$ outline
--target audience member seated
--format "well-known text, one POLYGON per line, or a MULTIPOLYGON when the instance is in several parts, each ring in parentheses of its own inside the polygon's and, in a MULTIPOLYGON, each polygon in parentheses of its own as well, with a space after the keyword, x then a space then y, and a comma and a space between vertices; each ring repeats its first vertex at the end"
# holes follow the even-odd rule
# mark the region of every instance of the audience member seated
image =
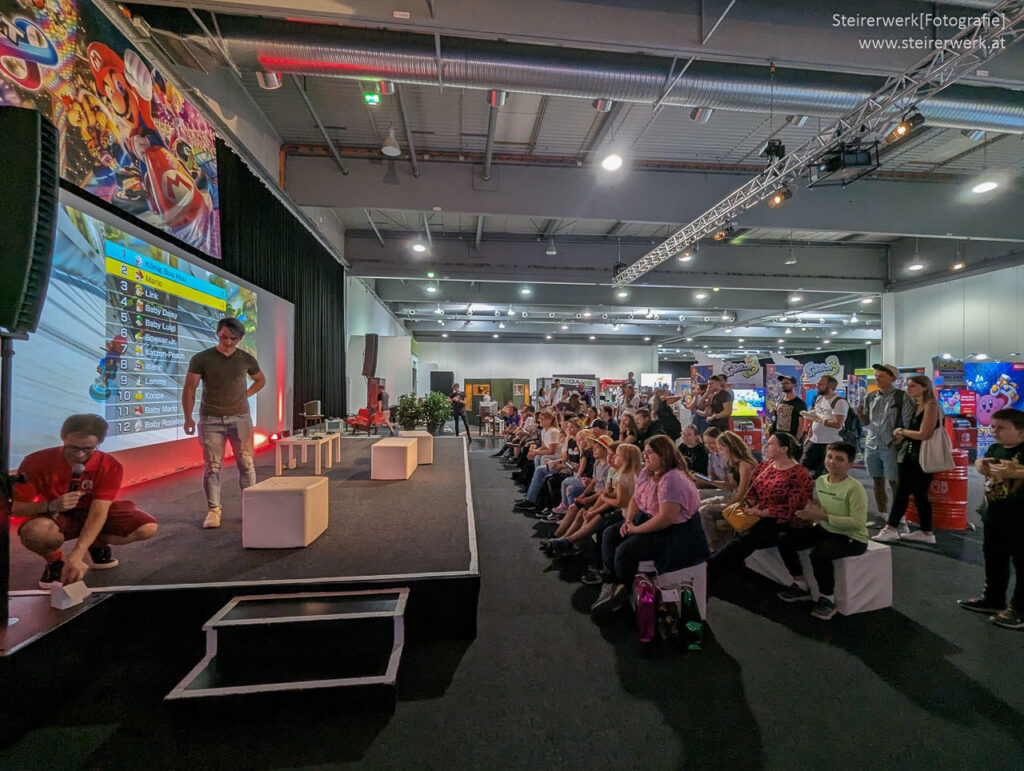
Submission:
POLYGON ((707 559, 709 552, 697 515, 699 499, 695 485, 688 475, 685 460, 668 436, 654 436, 649 439, 643 452, 644 467, 637 477, 636 488, 620 528, 606 528, 602 537, 603 583, 601 594, 590 610, 598 614, 609 613, 621 608, 627 598, 627 586, 632 583, 640 560, 654 560, 658 572, 668 572, 692 566, 707 559))
POLYGON ((513 474, 513 479, 527 485, 532 478, 537 463, 543 459, 557 457, 560 451, 561 431, 555 425, 555 414, 547 409, 537 414, 540 437, 525 453, 521 452, 518 457, 518 471, 513 474))
POLYGON ((713 551, 717 551, 734 536, 734 530, 722 517, 722 513, 727 506, 742 502, 749 489, 757 463, 743 439, 736 434, 727 431, 719 434, 715 440, 716 445, 725 459, 725 479, 721 481, 713 480, 711 484, 729 494, 707 498, 700 508, 701 522, 710 547, 713 551))
POLYGON ((581 453, 575 438, 583 422, 577 418, 564 421, 563 426, 567 435, 567 441, 560 445, 561 451, 559 455, 547 456, 539 455, 535 456, 535 470, 524 498, 517 500, 514 506, 516 510, 528 512, 537 515, 547 516, 548 512, 544 512, 541 495, 546 480, 553 475, 569 476, 573 469, 573 465, 579 462, 581 453))
POLYGON ((708 451, 696 429, 692 424, 682 429, 681 437, 682 443, 679 447, 681 453, 687 461, 689 470, 693 473, 708 476, 708 451))
POLYGON ((598 419, 598 411, 596 407, 590 406, 585 409, 583 418, 585 427, 590 427, 593 422, 598 419))
POLYGON ((822 620, 829 620, 836 613, 834 560, 865 553, 867 546, 867 494, 862 484, 848 474, 858 452, 853 445, 845 442, 834 442, 827 447, 825 462, 827 474, 817 478, 814 485, 815 498, 795 514, 798 518, 813 523, 811 527, 787 529, 780 533, 777 543, 780 555, 794 580, 792 586, 778 594, 781 599, 788 602, 812 601, 798 553, 807 549, 820 596, 810 614, 822 620))
POLYGON ((619 417, 620 433, 620 440, 626 443, 639 446, 638 438, 639 430, 634 419, 633 413, 627 413, 619 417))
POLYGON ((615 417, 615 412, 613 407, 609 405, 605 405, 601 407, 600 418, 605 421, 609 432, 613 441, 618 441, 620 437, 619 434, 619 424, 615 417))
POLYGON ((657 420, 652 419, 650 408, 642 407, 636 411, 634 417, 638 431, 637 438, 637 443, 641 450, 646 446, 646 442, 655 435, 665 435, 665 431, 657 420))
POLYGON ((593 486, 595 467, 595 456, 593 450, 595 436, 589 429, 582 429, 577 434, 575 438, 580 451, 577 462, 571 464, 572 474, 561 481, 559 502, 548 517, 548 521, 559 521, 579 495, 593 486))
POLYGON ((812 498, 815 484, 807 470, 791 457, 797 443, 791 435, 780 433, 769 437, 764 444, 764 461, 754 470, 752 484, 742 500, 744 513, 759 519, 754 525, 734 537, 713 554, 708 563, 708 577, 712 580, 741 565, 746 558, 756 550, 777 545, 778 536, 791 527, 807 527, 807 521, 796 517, 796 512, 805 508, 812 498))
MULTIPOLYGON (((591 441, 589 451, 593 457, 592 477, 585 478, 587 484, 575 497, 559 506, 548 519, 559 524, 552 538, 542 540, 541 548, 546 549, 567 532, 576 531, 582 521, 581 513, 594 503, 604 492, 608 483, 608 477, 613 467, 614 452, 608 449, 613 444, 608 436, 591 441)), ((586 429, 577 436, 578 441, 584 442, 586 429)))

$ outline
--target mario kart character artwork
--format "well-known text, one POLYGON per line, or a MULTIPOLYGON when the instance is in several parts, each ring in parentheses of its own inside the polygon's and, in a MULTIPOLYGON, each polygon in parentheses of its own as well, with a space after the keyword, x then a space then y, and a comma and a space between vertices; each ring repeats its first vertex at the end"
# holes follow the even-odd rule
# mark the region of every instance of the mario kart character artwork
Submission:
POLYGON ((96 369, 98 375, 94 383, 89 389, 89 396, 96 401, 102 403, 106 402, 111 392, 110 384, 116 377, 121 357, 127 347, 128 342, 126 338, 119 334, 106 343, 106 354, 100 361, 96 369))

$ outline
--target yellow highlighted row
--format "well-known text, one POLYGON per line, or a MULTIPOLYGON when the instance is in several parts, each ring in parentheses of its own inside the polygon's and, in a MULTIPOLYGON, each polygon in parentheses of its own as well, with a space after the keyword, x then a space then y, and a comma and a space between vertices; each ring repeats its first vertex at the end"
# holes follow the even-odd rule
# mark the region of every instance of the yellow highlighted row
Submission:
POLYGON ((110 257, 106 257, 106 273, 145 285, 180 298, 193 301, 223 312, 227 309, 226 301, 209 295, 181 284, 110 257))

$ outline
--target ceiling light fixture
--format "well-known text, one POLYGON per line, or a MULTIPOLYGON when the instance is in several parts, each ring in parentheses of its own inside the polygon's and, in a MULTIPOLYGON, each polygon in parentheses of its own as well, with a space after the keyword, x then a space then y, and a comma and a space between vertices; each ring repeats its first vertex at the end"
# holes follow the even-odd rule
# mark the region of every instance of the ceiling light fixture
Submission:
POLYGON ((491 336, 496 339, 499 338, 499 334, 496 333, 491 336))
POLYGON ((499 329, 505 329, 506 326, 504 322, 500 322, 499 325, 499 329))
POLYGON ((556 256, 558 253, 553 237, 552 236, 546 249, 545 254, 548 256, 556 256))
POLYGON ((520 295, 524 296, 528 296, 532 294, 532 289, 528 287, 522 287, 519 291, 520 295))
POLYGON ((591 341, 596 340, 596 337, 594 335, 590 335, 589 338, 591 341))
POLYGON ((568 325, 564 324, 560 326, 562 330, 565 331, 569 329, 568 325))
POLYGON ((777 208, 783 205, 787 200, 791 198, 793 194, 791 189, 787 185, 783 185, 776 189, 769 198, 768 203, 769 208, 777 208))
POLYGON ((613 152, 608 154, 601 162, 601 167, 608 171, 615 171, 621 168, 623 164, 623 158, 618 154, 613 152))
POLYGON ((646 336, 643 338, 646 343, 652 339, 648 336, 646 336))
POLYGON ((517 314, 516 313, 512 307, 510 306, 507 312, 508 317, 509 316, 514 316, 517 314))
POLYGON ((917 272, 923 270, 925 267, 925 265, 919 262, 915 262, 907 266, 907 270, 913 272, 917 272))
POLYGON ((414 252, 418 253, 422 253, 427 250, 427 246, 420 240, 416 240, 411 247, 414 252))
POLYGON ((444 332, 446 333, 442 333, 441 337, 443 338, 447 338, 448 337, 448 333, 444 332))
POLYGON ((699 292, 694 295, 695 299, 700 300, 704 300, 709 296, 704 292, 699 292))
POLYGON ((966 267, 964 262, 957 262, 952 265, 951 270, 956 271, 962 270, 966 267))
POLYGON ((441 309, 439 305, 435 308, 434 313, 438 315, 439 315, 443 314, 443 310, 441 309))
POLYGON ((627 298, 629 294, 627 290, 621 290, 616 293, 616 295, 619 299, 623 299, 627 298))
POLYGON ((794 295, 793 295, 789 298, 791 303, 798 303, 802 301, 802 296, 798 294, 794 295))
POLYGON ((874 299, 874 298, 870 297, 866 297, 861 300, 861 304, 869 304, 873 303, 874 299))
POLYGON ((999 187, 999 183, 992 180, 986 180, 971 187, 971 192, 975 194, 980 194, 988 192, 999 187))
POLYGON ((430 293, 432 294, 437 292, 438 290, 436 286, 432 285, 428 285, 426 288, 426 292, 430 293))
POLYGON ((545 337, 545 339, 550 340, 552 339, 552 335, 551 334, 547 334, 545 337))
POLYGON ((395 158, 401 156, 401 150, 396 137, 393 126, 390 126, 384 142, 381 148, 381 153, 386 156, 391 158, 395 158))
POLYGON ((724 223, 713 235, 713 239, 716 241, 723 241, 735 232, 735 226, 730 223, 724 223))
POLYGON ((588 311, 586 311, 582 314, 584 318, 590 318, 592 315, 592 313, 588 311))

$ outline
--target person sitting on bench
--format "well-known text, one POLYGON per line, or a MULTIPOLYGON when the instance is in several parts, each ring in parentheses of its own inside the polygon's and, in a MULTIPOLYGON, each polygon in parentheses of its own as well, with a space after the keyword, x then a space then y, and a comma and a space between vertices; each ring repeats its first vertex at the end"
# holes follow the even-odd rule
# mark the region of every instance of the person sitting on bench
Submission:
POLYGON ((801 519, 815 523, 814 527, 788 530, 780 534, 777 543, 780 554, 794 580, 794 584, 777 595, 785 602, 811 601, 798 552, 810 548, 810 560, 821 597, 810 612, 815 618, 829 620, 836 613, 834 560, 865 553, 867 546, 867 493, 861 482, 848 474, 856 456, 856 448, 847 442, 835 442, 827 445, 825 461, 826 473, 815 481, 815 499, 795 515, 801 519))

